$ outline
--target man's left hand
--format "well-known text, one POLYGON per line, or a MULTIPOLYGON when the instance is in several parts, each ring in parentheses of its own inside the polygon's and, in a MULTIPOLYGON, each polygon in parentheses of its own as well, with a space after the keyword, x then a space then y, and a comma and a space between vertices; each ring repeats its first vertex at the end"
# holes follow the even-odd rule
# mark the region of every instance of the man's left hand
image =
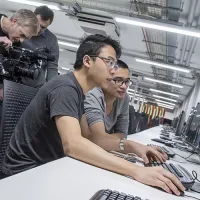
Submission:
POLYGON ((168 157, 166 153, 163 152, 160 148, 155 146, 156 147, 150 147, 145 145, 139 144, 137 145, 139 145, 136 151, 133 152, 139 157, 143 159, 144 163, 144 164, 148 164, 151 161, 157 161, 164 162, 166 161, 168 157))

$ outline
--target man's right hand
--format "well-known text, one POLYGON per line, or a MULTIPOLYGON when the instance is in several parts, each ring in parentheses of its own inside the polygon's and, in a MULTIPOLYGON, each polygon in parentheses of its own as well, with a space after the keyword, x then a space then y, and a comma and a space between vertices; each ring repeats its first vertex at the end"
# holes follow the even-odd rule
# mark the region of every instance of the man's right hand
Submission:
POLYGON ((5 35, 4 37, 0 37, 0 43, 2 43, 6 50, 7 49, 11 46, 12 46, 12 41, 10 41, 5 35))
POLYGON ((177 195, 180 195, 179 189, 180 190, 184 191, 185 189, 184 187, 178 179, 171 173, 166 170, 162 167, 139 167, 137 172, 134 178, 138 181, 145 184, 161 188, 162 189, 169 193, 173 193, 177 195))

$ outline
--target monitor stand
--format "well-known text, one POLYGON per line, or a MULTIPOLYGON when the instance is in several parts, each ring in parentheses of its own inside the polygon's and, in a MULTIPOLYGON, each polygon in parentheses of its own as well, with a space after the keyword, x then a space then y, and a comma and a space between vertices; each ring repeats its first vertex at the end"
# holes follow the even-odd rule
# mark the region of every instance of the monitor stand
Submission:
POLYGON ((191 189, 191 190, 195 192, 200 193, 200 182, 195 182, 191 189))

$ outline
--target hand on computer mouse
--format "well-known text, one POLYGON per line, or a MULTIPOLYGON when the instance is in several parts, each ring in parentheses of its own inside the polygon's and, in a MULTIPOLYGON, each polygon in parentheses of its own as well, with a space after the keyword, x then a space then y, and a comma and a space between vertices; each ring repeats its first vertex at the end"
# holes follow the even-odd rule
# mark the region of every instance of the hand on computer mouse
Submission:
POLYGON ((178 196, 181 195, 180 190, 182 191, 186 190, 185 189, 181 182, 172 174, 166 170, 162 167, 140 167, 134 177, 136 180, 142 183, 153 186, 158 187, 171 194, 173 193, 178 196))

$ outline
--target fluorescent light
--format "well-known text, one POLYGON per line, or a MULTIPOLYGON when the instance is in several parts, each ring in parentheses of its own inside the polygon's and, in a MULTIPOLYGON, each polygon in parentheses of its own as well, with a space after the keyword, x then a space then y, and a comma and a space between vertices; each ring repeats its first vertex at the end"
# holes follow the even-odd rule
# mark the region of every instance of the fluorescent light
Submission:
MULTIPOLYGON (((128 94, 133 95, 135 94, 133 93, 129 91, 128 90, 128 94)), ((142 95, 136 94, 134 95, 137 96, 144 97, 142 95)))
POLYGON ((154 100, 158 102, 156 103, 162 102, 160 103, 164 103, 170 105, 175 106, 176 104, 164 101, 157 99, 154 100))
POLYGON ((183 68, 176 66, 171 65, 157 62, 145 59, 135 58, 136 61, 139 62, 143 63, 157 66, 163 68, 171 69, 177 71, 188 73, 190 73, 190 70, 188 69, 183 68))
POLYGON ((60 8, 58 6, 54 5, 52 5, 44 3, 37 2, 26 0, 7 0, 7 1, 19 3, 24 4, 25 4, 33 6, 37 6, 36 7, 45 5, 51 9, 54 10, 60 10, 60 8))
POLYGON ((175 25, 165 24, 157 22, 153 22, 149 20, 140 19, 134 18, 131 19, 121 18, 116 17, 115 20, 120 23, 123 23, 138 26, 153 29, 175 33, 185 35, 196 37, 200 37, 200 34, 199 30, 192 30, 189 28, 183 27, 179 27, 175 25))
POLYGON ((163 91, 150 88, 151 91, 160 93, 165 94, 172 96, 179 97, 179 95, 167 92, 165 92, 163 91))
MULTIPOLYGON (((132 97, 133 99, 133 95, 128 93, 130 97, 132 97)), ((134 100, 138 100, 138 98, 134 98, 134 100)), ((140 102, 141 100, 142 102, 143 98, 140 98, 140 102)), ((144 99, 144 103, 146 100, 144 99)))
POLYGON ((78 48, 79 46, 79 45, 71 43, 60 41, 58 41, 58 44, 71 47, 78 48))
POLYGON ((174 102, 177 102, 177 100, 165 97, 157 95, 153 95, 154 97, 167 100, 174 102))
POLYGON ((174 109, 174 106, 170 106, 165 104, 157 103, 158 106, 170 109, 174 109))
POLYGON ((143 78, 146 80, 151 81, 163 84, 173 86, 174 87, 183 88, 183 86, 178 84, 168 82, 154 79, 146 77, 143 78))
POLYGON ((128 91, 135 92, 135 90, 131 89, 128 88, 128 91))

